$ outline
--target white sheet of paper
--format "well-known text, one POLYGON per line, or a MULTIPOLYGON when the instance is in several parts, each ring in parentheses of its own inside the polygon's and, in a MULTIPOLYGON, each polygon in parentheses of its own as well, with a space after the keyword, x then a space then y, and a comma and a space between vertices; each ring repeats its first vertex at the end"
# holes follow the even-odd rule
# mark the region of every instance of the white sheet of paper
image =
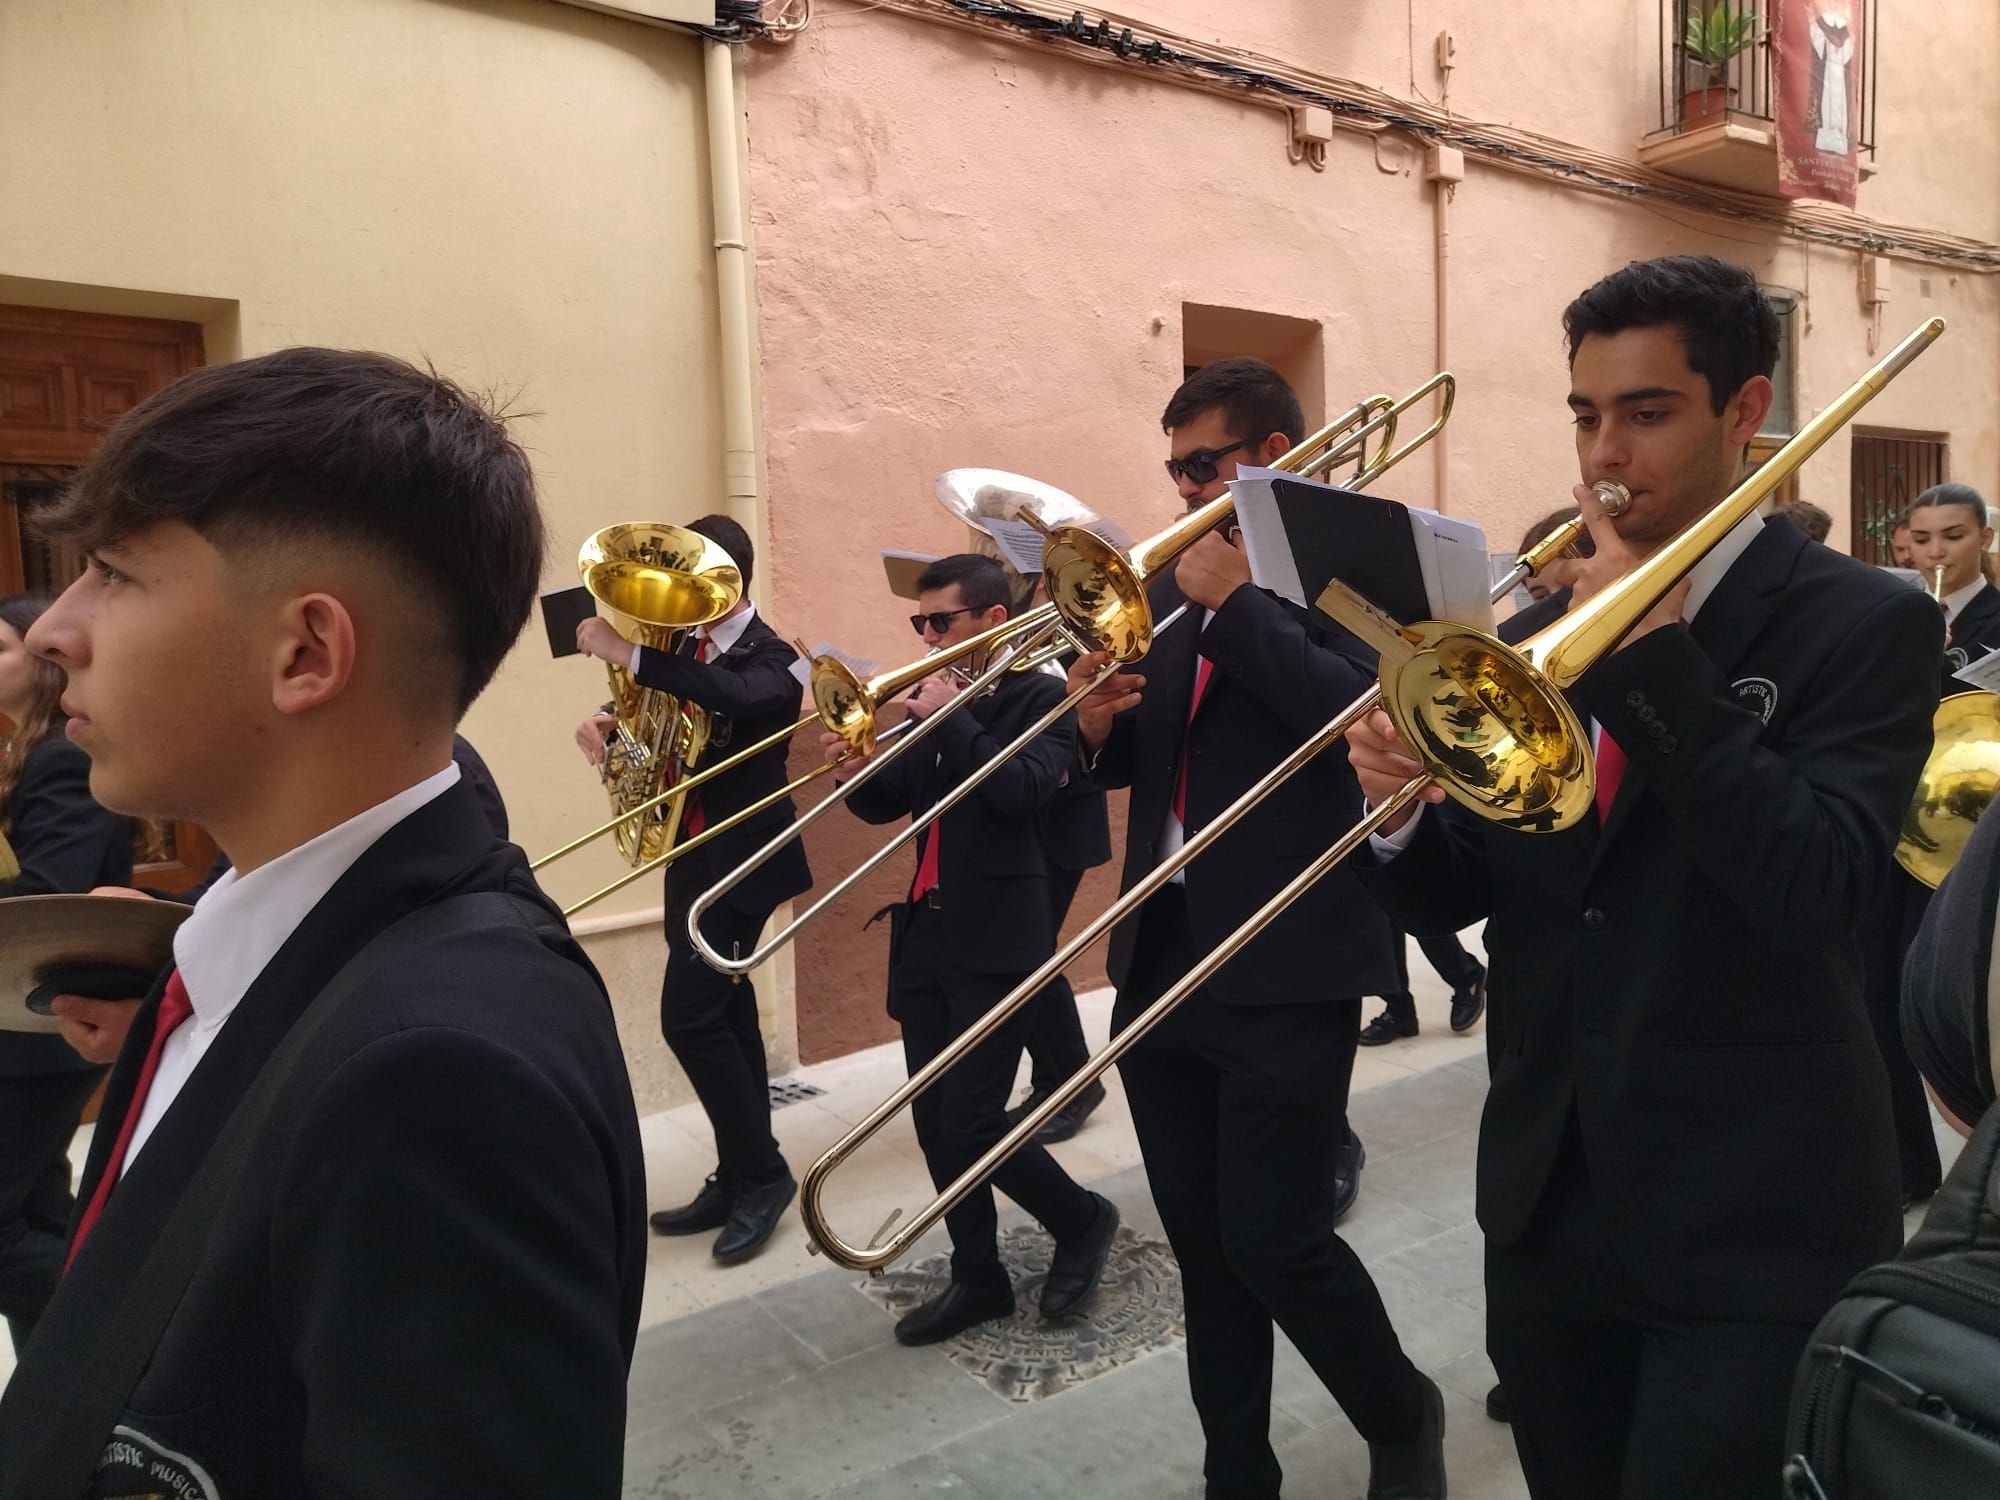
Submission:
POLYGON ((1442 619, 1475 627, 1490 634, 1494 628, 1490 568, 1483 531, 1476 523, 1411 506, 1409 512, 1425 577, 1427 594, 1442 619))
POLYGON ((1296 563, 1271 483, 1278 478, 1297 479, 1283 471, 1240 465, 1237 479, 1229 484, 1239 533, 1243 538, 1254 584, 1304 608, 1307 604, 1296 563))
POLYGON ((1025 522, 994 517, 979 517, 971 523, 991 536, 1010 565, 1025 578, 1037 575, 1042 571, 1043 536, 1034 527, 1025 522))
POLYGON ((1955 678, 1984 691, 2000 693, 2000 650, 1996 650, 1976 661, 1969 663, 1954 674, 1955 678))

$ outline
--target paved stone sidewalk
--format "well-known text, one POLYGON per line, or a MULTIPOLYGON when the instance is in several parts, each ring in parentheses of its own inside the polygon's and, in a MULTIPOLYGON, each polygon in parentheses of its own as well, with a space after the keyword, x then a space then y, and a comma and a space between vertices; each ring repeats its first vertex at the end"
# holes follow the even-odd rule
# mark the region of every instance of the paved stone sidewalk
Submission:
MULTIPOLYGON (((632 1372, 626 1495, 632 1500, 881 1500, 940 1495, 976 1500, 1199 1500, 1201 1434, 1187 1392, 1176 1285, 1141 1167, 1092 1183, 1122 1207, 1125 1225, 1096 1319, 1050 1331, 1031 1316, 1048 1242, 1016 1212, 1002 1217, 1024 1309, 1013 1322, 934 1349, 904 1350, 892 1340, 894 1311, 925 1293, 925 1275, 942 1279, 941 1236, 925 1241, 909 1264, 878 1282, 830 1268, 644 1331, 632 1372)), ((1520 1500, 1525 1494, 1506 1429, 1489 1422, 1479 1405, 1494 1376, 1484 1354, 1479 1235, 1472 1221, 1472 1154, 1485 1077, 1484 1059, 1470 1058, 1356 1095, 1351 1116, 1369 1151, 1361 1198, 1342 1230, 1373 1271, 1406 1349, 1447 1391, 1447 1456, 1454 1500, 1520 1500)), ((1273 1436, 1292 1497, 1360 1497, 1366 1488, 1366 1450, 1310 1370, 1281 1337, 1274 1384, 1273 1436)))

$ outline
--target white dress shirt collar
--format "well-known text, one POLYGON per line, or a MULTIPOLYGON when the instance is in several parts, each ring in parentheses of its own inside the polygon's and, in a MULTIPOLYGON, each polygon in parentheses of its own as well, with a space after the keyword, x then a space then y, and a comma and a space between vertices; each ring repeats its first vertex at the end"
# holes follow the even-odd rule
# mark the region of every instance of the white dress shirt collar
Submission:
POLYGON ((245 875, 231 868, 207 891, 174 936, 175 961, 194 1013, 165 1042, 124 1162, 129 1165, 253 983, 312 910, 359 859, 392 828, 456 784, 462 774, 456 762, 245 875))
POLYGON ((746 601, 741 611, 705 626, 696 627, 696 636, 710 642, 709 658, 719 656, 733 649, 756 614, 754 605, 746 601))
POLYGON ((1764 517, 1754 513, 1735 525, 1689 572, 1690 589, 1683 608, 1683 618, 1691 621, 1731 567, 1754 542, 1763 529, 1764 517))

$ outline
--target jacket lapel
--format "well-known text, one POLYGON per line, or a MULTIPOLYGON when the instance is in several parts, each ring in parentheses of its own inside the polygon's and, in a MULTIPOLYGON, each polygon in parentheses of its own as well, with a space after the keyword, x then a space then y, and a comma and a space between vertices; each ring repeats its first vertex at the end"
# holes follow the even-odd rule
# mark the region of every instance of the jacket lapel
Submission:
MULTIPOLYGON (((1768 626, 1774 611, 1774 600, 1789 580, 1800 549, 1811 544, 1795 526, 1767 524, 1711 591, 1688 626, 1689 633, 1722 674, 1732 672, 1768 626)), ((1593 870, 1623 829, 1644 791, 1638 777, 1624 775, 1593 853, 1593 870)))

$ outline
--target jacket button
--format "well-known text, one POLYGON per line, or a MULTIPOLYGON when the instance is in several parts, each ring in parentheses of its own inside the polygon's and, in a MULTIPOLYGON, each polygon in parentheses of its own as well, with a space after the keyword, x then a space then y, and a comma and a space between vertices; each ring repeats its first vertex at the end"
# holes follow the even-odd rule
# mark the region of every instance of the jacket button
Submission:
POLYGON ((1583 925, 1588 929, 1594 931, 1600 930, 1606 925, 1606 916, 1601 908, 1593 906, 1585 909, 1582 914, 1583 925))

